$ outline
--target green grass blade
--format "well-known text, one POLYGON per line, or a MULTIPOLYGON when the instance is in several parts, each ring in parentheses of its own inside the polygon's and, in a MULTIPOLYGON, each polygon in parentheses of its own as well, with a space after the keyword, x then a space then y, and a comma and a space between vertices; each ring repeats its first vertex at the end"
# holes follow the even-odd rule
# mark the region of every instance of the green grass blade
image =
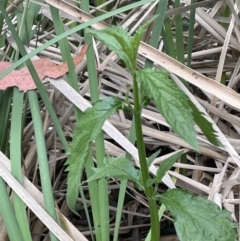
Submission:
MULTIPOLYGON (((117 210, 114 229, 114 234, 113 241, 117 241, 120 239, 118 238, 120 226, 122 216, 122 212, 125 198, 126 191, 128 180, 126 179, 124 180, 122 180, 120 186, 119 195, 117 205, 117 210)), ((131 128, 130 127, 129 141, 134 144, 136 140, 135 128, 135 124, 134 119, 133 117, 131 128)), ((127 153, 126 156, 126 157, 130 162, 132 158, 131 154, 127 153)))
MULTIPOLYGON (((98 195, 99 205, 100 209, 101 225, 100 227, 101 231, 101 240, 107 241, 110 239, 109 220, 109 211, 108 188, 108 184, 106 179, 102 178, 98 183, 99 188, 98 195)), ((89 81, 91 100, 92 103, 99 99, 98 86, 98 74, 96 68, 95 55, 93 47, 92 36, 86 33, 84 29, 84 34, 85 42, 90 45, 87 54, 87 65, 89 76, 89 81)), ((95 141, 96 151, 97 167, 103 167, 104 165, 103 160, 105 156, 104 140, 102 130, 97 137, 95 141)), ((82 1, 81 6, 84 11, 89 12, 90 10, 89 1, 82 1)), ((100 237, 97 237, 97 240, 100 240, 100 237)))
POLYGON ((84 194, 83 189, 81 185, 79 185, 79 191, 82 198, 82 200, 85 211, 88 224, 90 233, 91 235, 91 240, 94 241, 95 241, 94 235, 91 224, 90 216, 88 211, 87 211, 88 209, 85 197, 84 198, 84 194))
MULTIPOLYGON (((101 241, 101 223, 100 208, 99 197, 98 193, 99 191, 97 182, 90 182, 92 183, 88 183, 90 199, 91 201, 91 207, 93 215, 93 219, 95 235, 97 241, 101 241)), ((88 157, 85 167, 87 178, 90 178, 94 173, 95 172, 91 169, 94 165, 91 150, 89 150, 88 157)))
MULTIPOLYGON (((193 10, 190 10, 189 28, 188 39, 188 55, 187 64, 190 68, 191 66, 191 60, 193 44, 194 30, 195 18, 195 14, 196 10, 195 9, 191 9, 193 10)), ((191 0, 191 4, 193 4, 197 2, 196 0, 191 0)))
POLYGON ((9 123, 10 115, 12 99, 12 92, 13 94, 12 88, 10 88, 3 92, 2 90, 2 98, 0 104, 0 145, 0 150, 7 155, 8 155, 9 142, 8 137, 9 127, 8 129, 9 123))
POLYGON ((13 210, 11 204, 6 188, 5 184, 2 178, 0 178, 0 191, 1 195, 0 204, 0 215, 2 216, 7 232, 9 236, 10 241, 24 241, 24 240, 17 221, 13 210))
MULTIPOLYGON (((23 14, 21 11, 17 11, 17 19, 18 27, 21 39, 25 45, 29 46, 30 41, 33 36, 33 27, 35 23, 34 22, 40 10, 41 6, 37 4, 29 2, 29 1, 30 0, 26 1, 25 6, 21 5, 19 6, 23 12, 23 14)), ((42 0, 38 1, 41 2, 42 2, 42 0)))
MULTIPOLYGON (((95 7, 97 7, 105 3, 107 1, 105 0, 94 0, 95 3, 95 7)), ((99 16, 99 15, 103 14, 102 11, 97 11, 97 15, 99 16)), ((106 7, 104 7, 100 9, 105 10, 106 10, 106 7)))
MULTIPOLYGON (((167 8, 168 0, 160 0, 158 4, 157 11, 156 10, 156 15, 158 15, 157 19, 154 21, 154 25, 152 30, 152 34, 151 38, 149 42, 149 45, 155 48, 157 48, 158 43, 160 35, 161 35, 163 23, 164 23, 165 13, 167 8)), ((147 59, 145 63, 145 68, 151 68, 152 66, 152 61, 148 59, 147 59)))
MULTIPOLYGON (((13 103, 11 123, 10 144, 11 170, 11 172, 21 185, 22 183, 22 179, 21 158, 22 154, 21 150, 22 128, 23 125, 22 120, 23 98, 23 93, 19 92, 18 88, 14 87, 13 98, 13 103)), ((33 4, 29 4, 29 0, 25 3, 27 7, 24 8, 23 5, 18 6, 23 10, 23 12, 19 11, 17 13, 17 20, 20 38, 23 44, 28 46, 30 42, 31 38, 34 17, 38 12, 40 8, 38 5, 33 4)), ((24 240, 28 241, 32 240, 27 216, 25 204, 22 201, 14 192, 13 195, 13 201, 17 220, 21 229, 24 240)), ((18 49, 16 52, 15 59, 17 59, 19 55, 18 49)))
MULTIPOLYGON (((23 97, 23 92, 19 92, 19 91, 15 86, 13 97, 11 125, 10 140, 10 148, 11 170, 12 174, 21 185, 22 183, 21 157, 22 155, 21 149, 22 125, 21 119, 22 121, 23 97)), ((29 241, 32 240, 31 235, 29 228, 25 205, 19 197, 14 193, 13 197, 13 201, 17 220, 19 224, 21 230, 25 241, 29 241)))
MULTIPOLYGON (((45 209, 53 219, 57 222, 57 217, 54 203, 53 192, 51 184, 50 174, 49 170, 47 154, 46 149, 46 145, 43 130, 42 122, 38 100, 36 92, 32 90, 33 91, 28 91, 28 95, 30 106, 33 121, 34 131, 38 157, 40 174, 42 190, 43 192, 45 209)), ((58 240, 54 234, 50 232, 50 235, 51 241, 56 241, 58 240)))
MULTIPOLYGON (((2 33, 2 30, 4 19, 3 15, 0 13, 0 33, 2 33)), ((9 0, 3 0, 3 7, 6 9, 8 1, 9 0)))
POLYGON ((173 36, 171 27, 171 23, 169 18, 165 18, 164 22, 165 30, 163 33, 165 34, 165 38, 163 38, 164 42, 164 45, 168 46, 167 47, 167 49, 165 49, 166 53, 173 58, 176 58, 175 45, 173 39, 174 39, 173 36))
MULTIPOLYGON (((183 33, 183 29, 182 18, 181 14, 176 14, 175 18, 176 34, 176 48, 177 60, 182 63, 184 63, 184 50, 183 33)), ((181 7, 180 6, 180 0, 175 0, 175 8, 181 7)))
MULTIPOLYGON (((75 73, 75 69, 71 55, 71 53, 68 42, 66 38, 65 38, 61 40, 60 39, 59 43, 62 59, 63 62, 67 62, 68 66, 68 72, 66 75, 68 83, 78 92, 79 92, 79 88, 78 83, 77 76, 75 73)), ((63 24, 62 19, 60 16, 59 11, 58 9, 52 6, 50 6, 50 8, 53 20, 56 35, 59 35, 65 32, 63 24)), ((74 107, 74 112, 77 119, 77 121, 80 117, 80 112, 78 108, 74 107)))

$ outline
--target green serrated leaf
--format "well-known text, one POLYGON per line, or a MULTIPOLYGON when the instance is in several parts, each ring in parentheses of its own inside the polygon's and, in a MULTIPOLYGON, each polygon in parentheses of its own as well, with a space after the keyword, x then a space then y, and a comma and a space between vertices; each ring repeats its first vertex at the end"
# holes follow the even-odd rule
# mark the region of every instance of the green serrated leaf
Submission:
POLYGON ((134 182, 138 182, 139 178, 139 170, 135 168, 133 164, 124 156, 120 156, 116 158, 110 157, 106 157, 104 161, 105 162, 105 166, 100 168, 92 168, 95 172, 95 174, 88 179, 87 182, 90 182, 98 180, 104 177, 108 177, 107 178, 111 177, 116 178, 121 180, 126 179, 130 180, 134 182))
POLYGON ((102 30, 98 30, 88 29, 87 32, 91 34, 106 45, 109 49, 115 52, 120 58, 131 72, 133 74, 136 68, 136 59, 140 42, 143 34, 146 30, 148 26, 157 16, 154 16, 141 26, 139 28, 136 32, 136 33, 132 38, 130 35, 127 31, 127 29, 125 29, 118 25, 109 27, 102 30))
POLYGON ((136 72, 137 78, 147 90, 149 94, 154 100, 158 109, 175 132, 194 148, 195 150, 199 151, 199 148, 194 127, 194 123, 192 114, 192 110, 189 105, 190 101, 186 94, 181 91, 178 87, 169 77, 168 73, 164 71, 158 70, 159 69, 153 70, 147 68, 136 72))
POLYGON ((69 166, 65 169, 68 171, 67 184, 67 199, 68 205, 73 212, 78 194, 78 188, 80 181, 83 169, 87 159, 87 155, 90 144, 97 136, 99 134, 104 123, 107 118, 118 109, 122 107, 121 103, 122 103, 121 99, 116 97, 107 97, 107 98, 97 101, 94 106, 86 110, 83 114, 80 120, 77 125, 76 129, 73 135, 73 141, 71 146, 69 158, 65 164, 69 166))
POLYGON ((164 160, 160 166, 157 171, 156 178, 156 182, 159 183, 160 183, 162 179, 165 174, 172 166, 183 153, 185 151, 181 150, 183 151, 180 151, 168 158, 164 160))
POLYGON ((126 29, 124 29, 120 26, 111 26, 111 28, 106 28, 102 30, 98 30, 88 29, 87 32, 91 34, 106 45, 109 49, 115 52, 120 58, 132 73, 135 69, 135 65, 136 59, 133 58, 132 44, 131 37, 128 33, 126 29))
POLYGON ((213 202, 198 196, 194 196, 188 192, 178 189, 171 189, 164 194, 157 196, 160 200, 166 207, 170 212, 174 219, 174 223, 178 237, 180 241, 188 241, 192 240, 197 241, 236 241, 237 235, 235 231, 236 225, 229 220, 230 212, 221 209, 213 202))
POLYGON ((192 110, 193 117, 195 122, 199 127, 202 131, 203 133, 211 143, 217 146, 222 146, 217 137, 216 134, 215 130, 213 129, 213 125, 205 118, 203 113, 200 112, 192 102, 191 102, 190 106, 192 110))

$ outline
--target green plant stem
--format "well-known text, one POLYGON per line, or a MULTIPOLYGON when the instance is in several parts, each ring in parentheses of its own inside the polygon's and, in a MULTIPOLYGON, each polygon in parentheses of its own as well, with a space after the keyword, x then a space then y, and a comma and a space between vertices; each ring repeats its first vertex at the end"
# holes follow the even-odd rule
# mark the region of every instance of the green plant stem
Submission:
POLYGON ((137 142, 138 153, 139 155, 140 167, 145 193, 148 199, 149 209, 150 209, 151 227, 152 232, 151 241, 158 241, 160 237, 160 232, 158 216, 158 211, 156 203, 154 199, 153 198, 153 189, 151 186, 147 186, 147 180, 150 178, 148 170, 148 164, 147 166, 145 147, 143 137, 141 121, 141 106, 139 102, 138 84, 136 80, 136 76, 134 73, 133 79, 133 83, 134 103, 134 109, 135 127, 137 142))

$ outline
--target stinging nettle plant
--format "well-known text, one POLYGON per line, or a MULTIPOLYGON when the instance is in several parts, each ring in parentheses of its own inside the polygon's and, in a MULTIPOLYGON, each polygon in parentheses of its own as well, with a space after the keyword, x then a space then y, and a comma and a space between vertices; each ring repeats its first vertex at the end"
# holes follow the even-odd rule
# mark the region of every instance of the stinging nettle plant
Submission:
MULTIPOLYGON (((136 168, 129 160, 122 156, 116 158, 110 157, 104 158, 105 166, 100 168, 94 168, 95 174, 88 179, 87 182, 95 181, 104 178, 114 177, 121 180, 126 179, 130 180, 143 190, 148 200, 151 222, 151 241, 158 241, 160 237, 160 227, 158 214, 157 203, 163 203, 170 212, 174 219, 174 223, 178 237, 182 241, 232 241, 236 240, 235 224, 229 218, 231 213, 225 210, 220 210, 216 204, 201 197, 194 196, 190 193, 180 189, 172 189, 161 195, 157 193, 155 186, 160 182, 165 174, 182 154, 184 151, 180 151, 163 162, 158 170, 155 178, 150 178, 148 170, 149 165, 146 156, 141 123, 141 112, 146 100, 153 99, 158 110, 162 114, 173 130, 197 151, 199 150, 194 124, 197 124, 210 142, 215 145, 220 145, 213 128, 211 124, 190 100, 186 94, 180 90, 176 84, 170 79, 167 72, 157 69, 147 69, 137 70, 136 63, 138 49, 142 36, 147 27, 155 18, 149 20, 138 29, 132 38, 127 31, 120 26, 114 26, 101 30, 96 30, 88 29, 88 32, 101 41, 111 50, 115 52, 124 63, 132 75, 133 81, 134 106, 132 110, 134 117, 140 165, 140 170, 136 168)), ((75 206, 81 183, 82 172, 86 162, 91 142, 98 136, 105 121, 110 115, 120 109, 131 108, 130 104, 127 99, 124 103, 120 98, 114 97, 108 97, 98 101, 90 108, 85 111, 77 125, 76 129, 73 136, 73 140, 69 157, 66 163, 68 173, 67 184, 67 201, 71 210, 76 213, 75 206)))

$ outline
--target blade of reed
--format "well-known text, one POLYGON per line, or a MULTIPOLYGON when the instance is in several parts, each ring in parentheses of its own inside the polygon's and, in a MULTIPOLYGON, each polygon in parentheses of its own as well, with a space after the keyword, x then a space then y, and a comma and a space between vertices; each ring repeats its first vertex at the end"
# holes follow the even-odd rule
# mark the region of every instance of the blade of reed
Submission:
MULTIPOLYGON (((77 76, 75 73, 75 70, 73 62, 71 55, 71 53, 68 42, 66 38, 64 38, 59 41, 59 43, 60 49, 63 63, 64 62, 67 62, 68 66, 68 72, 66 75, 68 83, 78 92, 79 92, 79 90, 77 76)), ((65 32, 63 23, 59 13, 59 10, 56 8, 52 6, 50 6, 50 8, 54 25, 54 28, 57 36, 65 32)), ((80 117, 81 111, 80 113, 79 109, 74 106, 74 112, 77 119, 77 121, 80 117)))
POLYGON ((22 234, 17 221, 16 218, 15 214, 12 207, 6 187, 6 186, 2 178, 0 178, 0 191, 1 195, 0 204, 0 214, 3 219, 10 241, 24 241, 22 234))
MULTIPOLYGON (((18 10, 16 14, 17 16, 17 22, 21 40, 22 40, 24 44, 26 44, 28 47, 33 34, 34 24, 35 19, 39 13, 41 7, 38 4, 32 3, 28 0, 23 4, 25 5, 21 4, 17 7, 21 10, 19 12, 18 10)), ((44 1, 40 0, 39 2, 43 2, 44 1)))
MULTIPOLYGON (((110 239, 109 220, 109 211, 108 188, 108 184, 106 179, 102 177, 102 179, 98 181, 98 187, 99 189, 95 196, 98 194, 99 205, 100 209, 101 225, 100 227, 101 231, 101 240, 107 241, 110 239)), ((91 101, 92 103, 96 102, 99 98, 98 87, 98 77, 95 60, 95 55, 93 47, 92 36, 86 33, 84 29, 84 34, 85 42, 90 45, 87 54, 87 64, 89 80, 90 91, 91 101)), ((104 161, 105 153, 103 133, 101 132, 95 140, 96 152, 97 167, 99 168, 104 166, 103 159, 104 161)), ((81 4, 82 9, 86 12, 89 13, 90 10, 89 1, 83 1, 81 4)))
MULTIPOLYGON (((32 116, 34 131, 34 135, 36 143, 38 158, 40 175, 42 190, 44 198, 44 202, 45 208, 46 210, 53 219, 57 222, 57 216, 54 203, 53 192, 52 188, 49 168, 47 155, 45 138, 44 137, 42 121, 40 107, 39 109, 39 104, 36 91, 32 90, 30 90, 29 92, 28 90, 28 95, 30 106, 32 116)), ((50 233, 50 237, 51 241, 56 241, 58 240, 56 236, 51 232, 50 233)))
MULTIPOLYGON (((14 87, 13 95, 12 112, 11 122, 10 137, 10 148, 11 170, 12 174, 21 185, 22 183, 22 175, 21 160, 22 152, 21 148, 22 132, 22 120, 23 98, 23 92, 19 92, 18 88, 14 87)), ((32 241, 25 205, 22 201, 14 192, 13 194, 13 202, 17 220, 21 230, 23 236, 25 241, 32 241)))
MULTIPOLYGON (((93 217, 94 229, 95 233, 95 237, 97 241, 101 241, 101 221, 100 212, 101 206, 100 206, 98 193, 99 191, 97 182, 89 182, 88 185, 89 194, 91 202, 91 206, 93 217)), ((92 156, 92 154, 91 150, 89 150, 88 159, 86 163, 85 167, 87 178, 88 179, 89 178, 95 173, 92 168, 94 166, 94 162, 92 156)))
POLYGON ((173 36, 171 27, 171 23, 169 18, 165 18, 164 23, 165 31, 163 31, 163 36, 164 46, 167 46, 167 48, 165 48, 165 52, 170 56, 171 56, 171 57, 176 59, 176 54, 175 45, 173 39, 174 39, 173 36))
MULTIPOLYGON (((11 174, 16 178, 19 183, 22 184, 22 175, 21 160, 22 152, 21 148, 22 132, 23 122, 22 124, 23 117, 22 113, 23 107, 23 100, 24 94, 18 90, 18 88, 14 87, 13 96, 11 125, 10 142, 11 174)), ((22 43, 28 46, 30 42, 34 19, 34 17, 41 8, 37 5, 33 4, 29 4, 29 1, 26 1, 26 8, 21 4, 19 7, 22 11, 17 12, 19 35, 22 43)), ((13 202, 16 215, 24 240, 28 241, 32 240, 29 225, 26 211, 26 207, 23 201, 13 192, 13 202)), ((16 61, 19 56, 19 51, 17 50, 15 56, 16 61)))
MULTIPOLYGON (((117 209, 115 222, 114 233, 113 241, 117 241, 119 240, 118 236, 119 234, 120 226, 122 215, 122 213, 124 202, 126 191, 128 180, 126 179, 121 181, 120 186, 119 195, 117 205, 117 209)), ((130 130, 129 137, 129 141, 134 144, 136 141, 135 124, 134 119, 133 117, 132 124, 130 130)), ((131 154, 127 153, 126 156, 126 157, 130 162, 132 157, 131 154)))
POLYGON ((5 155, 9 156, 9 142, 8 138, 9 134, 9 122, 11 109, 12 97, 13 92, 12 88, 10 88, 4 91, 1 91, 0 113, 0 149, 5 155))
MULTIPOLYGON (((191 9, 193 10, 190 10, 189 28, 188 39, 188 56, 187 63, 188 67, 191 67, 191 60, 193 44, 194 31, 195 15, 196 9, 191 9)), ((197 2, 196 0, 191 0, 191 4, 193 4, 197 2)))
MULTIPOLYGON (((96 0, 94 1, 95 3, 96 8, 97 7, 105 3, 107 1, 105 0, 96 0)), ((97 11, 97 16, 102 15, 100 14, 104 14, 100 11, 97 11)), ((105 10, 106 10, 106 7, 104 7, 100 9, 105 10)))
MULTIPOLYGON (((95 241, 95 239, 91 223, 90 216, 89 214, 87 205, 86 200, 85 198, 82 198, 83 205, 84 207, 87 220, 88 224, 91 237, 91 240, 94 241, 95 241)), ((79 190, 81 198, 82 197, 84 197, 84 194, 83 189, 81 185, 79 185, 79 190)))
MULTIPOLYGON (((184 50, 183 33, 183 29, 182 18, 181 14, 176 14, 175 18, 176 36, 176 51, 177 59, 179 62, 184 63, 184 50)), ((180 0, 175 0, 175 8, 179 8, 180 6, 180 0)))
MULTIPOLYGON (((8 133, 8 129, 9 121, 11 106, 12 92, 12 88, 11 88, 4 91, 0 90, 0 135, 0 150, 7 155, 8 151, 8 145, 9 147, 8 141, 8 137, 7 139, 8 133)), ((0 33, 2 33, 2 30, 4 21, 4 17, 2 13, 0 11, 0 33)), ((3 8, 6 9, 8 2, 8 0, 3 0, 2 5, 3 3, 3 8)))
MULTIPOLYGON (((167 8, 168 0, 160 0, 157 7, 156 14, 157 15, 158 15, 157 19, 154 21, 154 25, 153 26, 151 38, 149 42, 149 45, 155 48, 157 48, 159 41, 159 39, 161 35, 163 25, 165 17, 165 13, 167 8)), ((153 64, 151 60, 147 59, 145 63, 145 68, 151 68, 153 64)))
MULTIPOLYGON (((2 33, 2 30, 4 19, 3 15, 0 13, 0 33, 2 33)), ((3 0, 2 3, 3 1, 3 5, 4 9, 6 9, 8 2, 8 0, 3 0)))

